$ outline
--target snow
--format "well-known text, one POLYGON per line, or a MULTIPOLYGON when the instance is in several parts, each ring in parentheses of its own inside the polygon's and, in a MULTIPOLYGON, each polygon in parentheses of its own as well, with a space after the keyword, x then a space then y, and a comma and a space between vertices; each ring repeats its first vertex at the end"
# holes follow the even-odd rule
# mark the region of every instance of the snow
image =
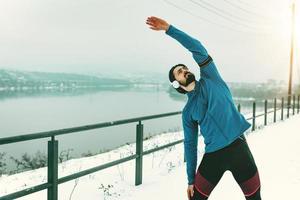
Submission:
MULTIPOLYGON (((183 143, 178 145, 144 156, 143 165, 143 182, 140 186, 135 186, 135 161, 130 161, 83 177, 77 180, 70 181, 59 185, 59 200, 103 199, 108 200, 120 199, 124 200, 157 199, 187 199, 186 193, 187 183, 185 163, 183 161, 183 143)), ((261 191, 262 199, 280 199, 299 200, 300 178, 300 136, 298 131, 300 123, 300 115, 295 115, 286 120, 269 125, 261 129, 247 135, 247 140, 253 155, 259 171, 261 182, 261 191)), ((102 164, 131 155, 135 152, 135 144, 130 144, 108 152, 91 157, 69 160, 59 165, 59 177, 61 177, 102 164)), ((47 168, 42 168, 37 170, 29 171, 9 176, 4 176, 0 177, 0 196, 7 194, 46 182, 47 178, 47 168)), ((226 171, 218 185, 214 189, 209 199, 214 200, 228 199, 233 200, 239 200, 244 199, 243 194, 229 171, 226 171)), ((144 150, 150 149, 182 138, 182 132, 176 132, 156 136, 148 140, 144 141, 144 150)), ((46 199, 47 191, 45 190, 19 199, 37 200, 46 199)), ((200 163, 204 149, 202 136, 199 139, 198 163, 200 163)))

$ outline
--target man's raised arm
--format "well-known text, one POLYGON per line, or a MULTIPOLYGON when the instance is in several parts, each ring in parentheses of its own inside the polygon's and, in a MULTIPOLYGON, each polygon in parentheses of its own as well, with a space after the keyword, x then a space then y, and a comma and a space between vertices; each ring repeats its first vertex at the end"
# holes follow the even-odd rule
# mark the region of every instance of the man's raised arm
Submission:
POLYGON ((168 24, 165 20, 155 17, 149 17, 146 23, 151 26, 149 27, 153 30, 159 31, 160 30, 164 30, 166 34, 175 39, 182 45, 191 52, 195 61, 199 64, 203 63, 208 58, 208 54, 201 42, 178 29, 172 25, 168 24))

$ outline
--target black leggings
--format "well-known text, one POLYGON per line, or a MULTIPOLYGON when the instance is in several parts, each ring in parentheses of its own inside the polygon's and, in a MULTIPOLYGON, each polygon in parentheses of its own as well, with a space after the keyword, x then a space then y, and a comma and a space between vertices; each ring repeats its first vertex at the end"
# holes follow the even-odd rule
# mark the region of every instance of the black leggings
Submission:
POLYGON ((255 162, 244 135, 243 135, 232 143, 224 148, 210 153, 205 153, 199 166, 197 170, 195 179, 194 188, 194 194, 191 200, 206 200, 214 188, 218 183, 223 175, 225 171, 230 170, 234 178, 239 185, 243 192, 246 200, 261 200, 260 193, 260 181, 258 171, 255 162))

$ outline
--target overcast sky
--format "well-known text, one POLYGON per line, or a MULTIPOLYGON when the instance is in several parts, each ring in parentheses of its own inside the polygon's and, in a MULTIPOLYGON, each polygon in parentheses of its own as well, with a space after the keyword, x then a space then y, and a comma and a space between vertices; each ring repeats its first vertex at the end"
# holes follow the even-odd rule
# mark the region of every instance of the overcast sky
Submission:
MULTIPOLYGON (((163 32, 152 31, 145 23, 146 18, 151 15, 161 17, 173 25, 201 41, 214 59, 221 74, 226 81, 242 81, 249 82, 264 81, 270 78, 287 81, 288 75, 290 44, 290 0, 179 0, 57 0, 0 0, 0 68, 9 69, 54 72, 70 72, 90 74, 111 74, 134 73, 145 74, 151 72, 165 73, 167 79, 167 73, 170 67, 178 63, 185 63, 198 75, 198 68, 190 53, 163 32)), ((298 71, 299 60, 295 67, 294 80, 299 81, 298 71)))

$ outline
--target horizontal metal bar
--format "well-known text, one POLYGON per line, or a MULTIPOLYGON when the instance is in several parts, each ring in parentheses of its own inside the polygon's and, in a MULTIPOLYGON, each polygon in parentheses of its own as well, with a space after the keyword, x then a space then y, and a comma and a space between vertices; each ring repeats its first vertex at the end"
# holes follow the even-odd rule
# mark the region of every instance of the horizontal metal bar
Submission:
MULTIPOLYGON (((260 117, 264 115, 264 113, 258 115, 256 115, 255 118, 260 117)), ((251 117, 245 119, 248 120, 252 120, 253 119, 252 115, 251 117)))
POLYGON ((42 190, 44 190, 52 186, 51 185, 50 183, 45 183, 43 184, 42 184, 25 189, 14 193, 9 194, 5 196, 0 197, 0 200, 14 200, 14 199, 22 197, 33 193, 38 192, 42 190))
POLYGON ((266 113, 268 114, 275 112, 273 111, 275 110, 271 110, 266 113))
POLYGON ((60 135, 77 132, 90 130, 95 129, 108 127, 118 125, 131 123, 135 122, 148 120, 152 119, 165 117, 179 114, 183 113, 180 111, 176 111, 178 112, 173 112, 161 114, 147 116, 128 119, 114 121, 88 125, 70 128, 56 130, 29 134, 22 135, 3 138, 0 138, 0 145, 19 142, 23 141, 30 140, 45 138, 60 135))
POLYGON ((260 117, 265 115, 265 113, 262 113, 261 114, 254 116, 257 117, 255 118, 260 117))
POLYGON ((96 172, 103 169, 111 167, 115 165, 123 163, 134 159, 138 157, 135 153, 134 155, 129 156, 118 160, 114 161, 98 166, 92 168, 76 173, 58 179, 58 184, 59 184, 70 181, 74 179, 79 178, 86 175, 96 172))
MULTIPOLYGON (((264 113, 261 113, 261 114, 254 116, 256 117, 260 117, 264 115, 264 113)), ((250 120, 254 117, 248 117, 250 118, 246 118, 246 120, 250 120)), ((274 112, 274 110, 272 110, 267 113, 268 114, 274 112)), ((281 108, 277 108, 276 110, 281 110, 281 108)), ((270 107, 270 109, 271 109, 271 108, 270 107)), ((248 112, 248 114, 249 114, 249 113, 248 112)))
POLYGON ((143 155, 145 155, 161 150, 165 148, 179 144, 183 142, 185 140, 183 139, 177 141, 170 143, 169 143, 165 145, 151 149, 143 152, 143 155))

